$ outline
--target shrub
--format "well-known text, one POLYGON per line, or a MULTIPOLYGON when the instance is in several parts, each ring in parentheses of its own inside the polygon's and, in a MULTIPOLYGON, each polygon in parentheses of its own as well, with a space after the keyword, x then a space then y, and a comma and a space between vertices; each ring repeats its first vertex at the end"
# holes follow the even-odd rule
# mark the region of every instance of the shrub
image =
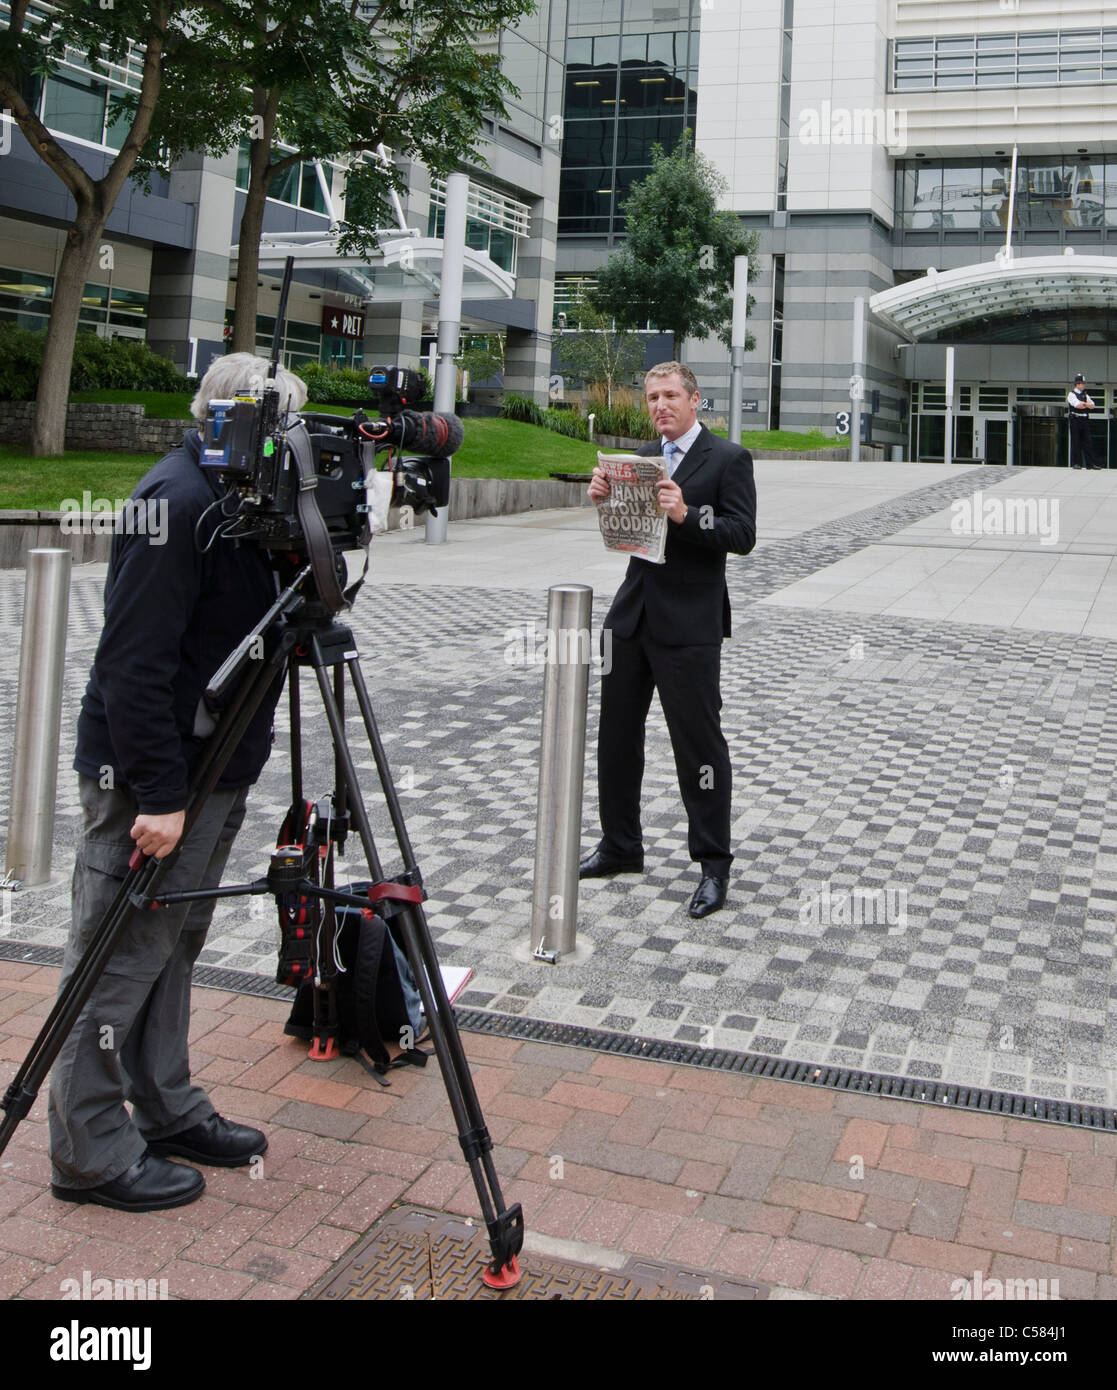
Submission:
POLYGON ((603 394, 599 397, 592 393, 595 417, 595 432, 642 440, 652 440, 658 436, 642 398, 638 398, 634 392, 623 388, 614 390, 612 407, 603 404, 603 394))
MULTIPOLYGON (((320 403, 359 401, 372 406, 375 402, 368 380, 370 368, 345 368, 314 363, 304 363, 293 370, 307 383, 309 400, 320 403)), ((430 381, 425 368, 416 368, 423 383, 423 400, 431 399, 430 381)))
MULTIPOLYGON (((91 332, 81 332, 76 336, 70 382, 71 391, 89 391, 113 389, 180 392, 189 388, 186 378, 179 373, 171 360, 152 351, 144 341, 130 338, 104 339, 91 332)), ((0 324, 0 398, 10 400, 33 400, 37 391, 46 332, 26 330, 10 324, 0 324)))
POLYGON ((587 420, 575 411, 557 411, 548 409, 542 412, 545 427, 557 433, 584 441, 588 440, 587 420))
POLYGON ((527 397, 513 393, 509 393, 504 396, 501 408, 501 417, 546 427, 545 412, 536 402, 527 397))

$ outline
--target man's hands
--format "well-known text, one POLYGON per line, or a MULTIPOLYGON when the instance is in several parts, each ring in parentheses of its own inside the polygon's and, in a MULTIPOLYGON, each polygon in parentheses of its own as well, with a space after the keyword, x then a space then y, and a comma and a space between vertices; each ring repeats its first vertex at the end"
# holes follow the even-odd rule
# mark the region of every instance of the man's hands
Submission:
POLYGON ((182 835, 185 817, 185 810, 177 812, 158 815, 142 814, 136 816, 131 832, 131 836, 143 854, 162 860, 174 849, 182 835))
POLYGON ((610 495, 610 485, 603 469, 599 466, 595 466, 591 482, 588 488, 588 495, 592 501, 597 502, 605 500, 610 495))
POLYGON ((669 519, 676 523, 681 523, 686 517, 688 510, 679 485, 669 479, 662 479, 656 484, 657 488, 660 508, 665 511, 669 519))
MULTIPOLYGON (((680 523, 685 520, 688 510, 679 485, 668 479, 662 479, 656 484, 660 507, 673 522, 680 523)), ((588 488, 588 495, 595 503, 606 499, 610 493, 610 484, 603 470, 599 466, 594 469, 593 476, 588 488)))

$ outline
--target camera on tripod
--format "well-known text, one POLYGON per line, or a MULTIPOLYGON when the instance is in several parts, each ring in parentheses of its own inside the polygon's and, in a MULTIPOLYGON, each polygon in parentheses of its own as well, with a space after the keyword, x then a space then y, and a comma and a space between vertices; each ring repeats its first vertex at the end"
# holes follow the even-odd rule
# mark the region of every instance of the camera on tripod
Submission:
POLYGON ((371 540, 368 517, 373 505, 371 493, 378 453, 390 455, 386 461, 394 474, 392 501, 421 513, 449 504, 450 458, 465 437, 458 418, 416 411, 409 406, 422 397, 422 376, 411 368, 374 366, 368 378, 380 413, 373 417, 361 409, 348 416, 311 412, 280 416, 278 388, 272 378, 254 383, 250 392, 208 402, 200 467, 213 473, 228 489, 223 536, 251 540, 269 549, 298 553, 308 550, 306 509, 310 492, 335 550, 358 548, 371 540))

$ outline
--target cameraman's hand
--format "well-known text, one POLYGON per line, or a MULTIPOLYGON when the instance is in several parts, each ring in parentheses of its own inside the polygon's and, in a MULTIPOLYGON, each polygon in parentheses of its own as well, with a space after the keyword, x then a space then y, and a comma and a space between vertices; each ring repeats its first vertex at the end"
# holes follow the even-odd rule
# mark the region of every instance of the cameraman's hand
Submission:
POLYGON ((591 482, 588 488, 588 494, 591 500, 595 502, 606 500, 610 493, 610 484, 604 470, 598 465, 594 470, 591 482))
POLYGON ((159 859, 166 857, 174 849, 182 835, 185 817, 185 810, 177 812, 158 815, 141 814, 136 817, 130 836, 145 855, 159 859))

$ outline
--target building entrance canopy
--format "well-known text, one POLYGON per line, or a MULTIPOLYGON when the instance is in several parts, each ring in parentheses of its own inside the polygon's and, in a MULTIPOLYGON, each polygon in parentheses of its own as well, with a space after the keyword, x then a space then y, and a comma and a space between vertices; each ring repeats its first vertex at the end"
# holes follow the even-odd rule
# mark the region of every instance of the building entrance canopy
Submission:
POLYGON ((982 340, 974 330, 986 325, 990 341, 995 340, 1012 321, 1034 320, 1077 312, 1117 314, 1117 257, 1078 255, 1069 251, 1062 255, 1005 259, 1002 253, 995 261, 941 272, 932 269, 918 279, 878 293, 868 301, 876 320, 911 342, 964 336, 971 341, 982 340))
MULTIPOLYGON (((294 272, 327 270, 337 272, 350 281, 354 292, 380 306, 438 299, 441 290, 442 240, 394 230, 382 238, 379 249, 368 256, 343 255, 338 252, 336 232, 290 232, 266 234, 261 238, 259 270, 281 275, 288 255, 294 258, 294 272)), ((515 294, 515 277, 497 265, 486 252, 464 248, 463 300, 513 299, 515 294)), ((232 254, 235 260, 238 249, 234 246, 232 254)))

